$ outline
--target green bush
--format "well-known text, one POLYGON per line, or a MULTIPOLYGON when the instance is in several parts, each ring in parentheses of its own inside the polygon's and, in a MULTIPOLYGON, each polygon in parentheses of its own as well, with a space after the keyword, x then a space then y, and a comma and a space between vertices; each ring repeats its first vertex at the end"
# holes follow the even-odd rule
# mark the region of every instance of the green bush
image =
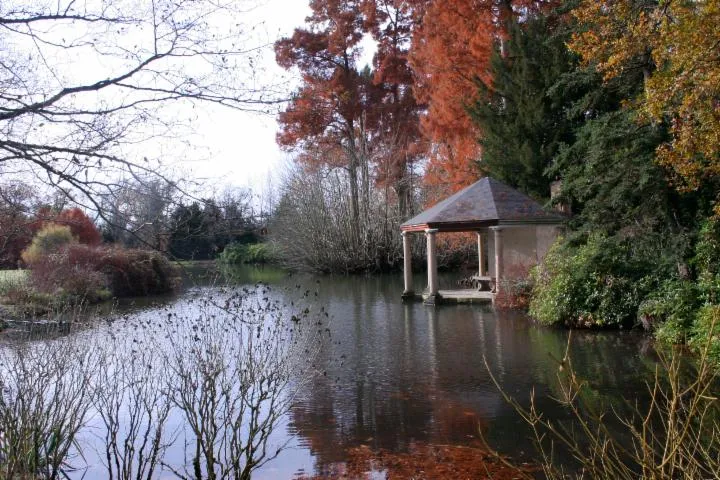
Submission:
POLYGON ((707 347, 709 357, 716 363, 720 364, 720 305, 706 305, 699 310, 692 331, 692 338, 689 344, 696 350, 701 350, 707 347))
POLYGON ((634 256, 631 245, 621 240, 600 235, 590 235, 584 244, 578 246, 572 245, 561 238, 557 240, 541 264, 534 268, 531 275, 534 283, 533 298, 530 304, 530 314, 544 325, 560 324, 577 327, 630 326, 635 321, 639 304, 657 282, 648 263, 634 256))
POLYGON ((228 264, 257 264, 270 263, 275 260, 275 255, 271 246, 267 243, 245 244, 234 243, 225 247, 225 248, 218 258, 218 261, 228 264))
POLYGON ((685 343, 700 305, 699 292, 697 285, 693 282, 688 280, 668 280, 658 289, 650 293, 640 306, 638 310, 638 316, 646 330, 655 329, 657 338, 663 342, 672 343, 685 343))
POLYGON ((22 259, 26 264, 31 265, 40 260, 43 256, 57 252, 62 248, 77 241, 72 235, 70 227, 56 224, 48 224, 38 231, 31 243, 22 253, 22 259))
POLYGON ((713 219, 704 223, 700 231, 698 241, 696 245, 695 265, 698 272, 698 285, 704 301, 710 304, 720 304, 720 221, 713 219))

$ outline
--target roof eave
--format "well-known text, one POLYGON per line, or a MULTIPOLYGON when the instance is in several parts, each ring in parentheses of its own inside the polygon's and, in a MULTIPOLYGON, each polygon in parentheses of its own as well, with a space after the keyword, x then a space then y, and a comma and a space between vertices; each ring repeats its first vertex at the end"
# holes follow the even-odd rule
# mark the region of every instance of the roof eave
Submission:
POLYGON ((479 221, 457 222, 433 222, 414 224, 404 224, 400 226, 400 230, 404 232, 423 232, 428 229, 436 229, 440 232, 470 232, 494 226, 500 226, 515 227, 541 225, 561 225, 565 223, 567 219, 546 218, 548 219, 510 220, 493 220, 479 221))

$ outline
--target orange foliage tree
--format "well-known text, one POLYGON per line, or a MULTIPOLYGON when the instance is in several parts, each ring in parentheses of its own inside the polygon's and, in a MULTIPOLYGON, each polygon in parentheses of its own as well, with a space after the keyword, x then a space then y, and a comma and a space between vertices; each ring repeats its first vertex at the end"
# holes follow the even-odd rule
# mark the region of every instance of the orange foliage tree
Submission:
POLYGON ((418 125, 422 106, 418 105, 413 92, 414 77, 408 61, 413 23, 413 10, 406 0, 367 0, 345 1, 311 1, 312 15, 307 18, 308 27, 296 30, 292 36, 279 41, 275 44, 277 63, 286 68, 297 68, 302 75, 302 84, 285 110, 278 116, 281 130, 277 138, 279 145, 299 150, 298 160, 309 167, 326 166, 345 169, 348 173, 353 218, 357 222, 364 211, 373 181, 391 187, 396 194, 401 215, 405 215, 411 200, 413 167, 425 153, 418 125), (377 41, 378 49, 373 60, 374 70, 358 70, 357 60, 361 52, 359 43, 367 32, 377 41))
MULTIPOLYGON (((583 0, 574 12, 575 16, 586 28, 575 34, 570 45, 588 63, 596 66, 608 80, 631 68, 642 68, 645 74, 645 90, 639 101, 639 109, 646 119, 668 122, 672 138, 658 147, 658 162, 672 172, 680 190, 695 190, 720 178, 720 46, 718 30, 720 23, 720 0, 696 2, 673 0, 661 2, 646 0, 583 0)), ((720 196, 715 210, 720 214, 720 196)))
POLYGON ((102 236, 95 224, 80 208, 73 208, 65 209, 58 212, 46 207, 38 210, 35 216, 36 218, 32 225, 33 232, 36 233, 44 228, 47 224, 55 224, 69 227, 72 234, 79 243, 90 245, 97 245, 101 243, 102 236))
MULTIPOLYGON (((358 226, 360 217, 359 169, 367 170, 366 103, 373 93, 369 87, 368 75, 363 76, 356 68, 356 61, 360 52, 358 44, 362 38, 362 19, 359 13, 359 1, 328 1, 314 0, 309 3, 313 13, 306 20, 310 28, 297 28, 291 37, 281 39, 275 44, 276 58, 279 65, 287 69, 296 67, 302 75, 302 84, 286 108, 279 116, 280 131, 276 137, 280 146, 299 149, 299 160, 309 166, 327 166, 346 169, 350 186, 353 223, 358 226)), ((363 175, 362 183, 366 191, 368 183, 367 175, 363 175)))
POLYGON ((360 5, 364 18, 364 27, 377 42, 377 51, 373 60, 373 84, 379 92, 378 103, 373 105, 375 122, 373 126, 377 149, 374 156, 378 183, 391 185, 397 195, 400 215, 405 217, 411 204, 413 167, 425 155, 427 146, 422 137, 419 127, 419 117, 424 107, 417 102, 413 89, 415 78, 409 63, 409 54, 415 17, 411 2, 404 0, 366 0, 360 5))
POLYGON ((457 190, 471 183, 481 175, 476 162, 480 154, 478 139, 481 132, 477 131, 466 110, 466 106, 474 101, 478 92, 476 78, 489 83, 489 61, 496 42, 503 42, 506 36, 508 20, 519 12, 543 9, 551 3, 547 1, 513 0, 414 0, 416 24, 410 56, 410 61, 417 78, 415 90, 419 100, 427 104, 427 112, 422 121, 422 130, 432 144, 426 175, 426 182, 430 185, 439 186, 442 193, 457 190))

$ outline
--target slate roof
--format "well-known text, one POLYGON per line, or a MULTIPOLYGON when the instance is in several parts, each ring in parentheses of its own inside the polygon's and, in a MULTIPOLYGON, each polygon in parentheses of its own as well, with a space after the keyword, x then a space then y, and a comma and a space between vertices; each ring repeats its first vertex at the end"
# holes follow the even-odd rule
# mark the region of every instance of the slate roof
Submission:
POLYGON ((435 227, 441 231, 467 231, 490 226, 521 224, 561 224, 568 218, 559 212, 546 210, 536 201, 524 194, 490 177, 486 177, 456 193, 402 224, 401 231, 417 231, 435 227))

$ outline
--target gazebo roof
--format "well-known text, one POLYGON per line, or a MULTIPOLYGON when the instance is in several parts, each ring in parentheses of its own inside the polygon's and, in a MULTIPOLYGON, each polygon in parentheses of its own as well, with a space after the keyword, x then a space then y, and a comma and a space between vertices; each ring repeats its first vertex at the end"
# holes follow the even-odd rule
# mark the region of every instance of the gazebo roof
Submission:
POLYGON ((491 226, 533 224, 562 224, 567 218, 563 214, 546 210, 537 202, 528 196, 490 177, 485 177, 426 210, 401 225, 401 231, 421 231, 428 228, 449 232, 470 231, 491 226))

